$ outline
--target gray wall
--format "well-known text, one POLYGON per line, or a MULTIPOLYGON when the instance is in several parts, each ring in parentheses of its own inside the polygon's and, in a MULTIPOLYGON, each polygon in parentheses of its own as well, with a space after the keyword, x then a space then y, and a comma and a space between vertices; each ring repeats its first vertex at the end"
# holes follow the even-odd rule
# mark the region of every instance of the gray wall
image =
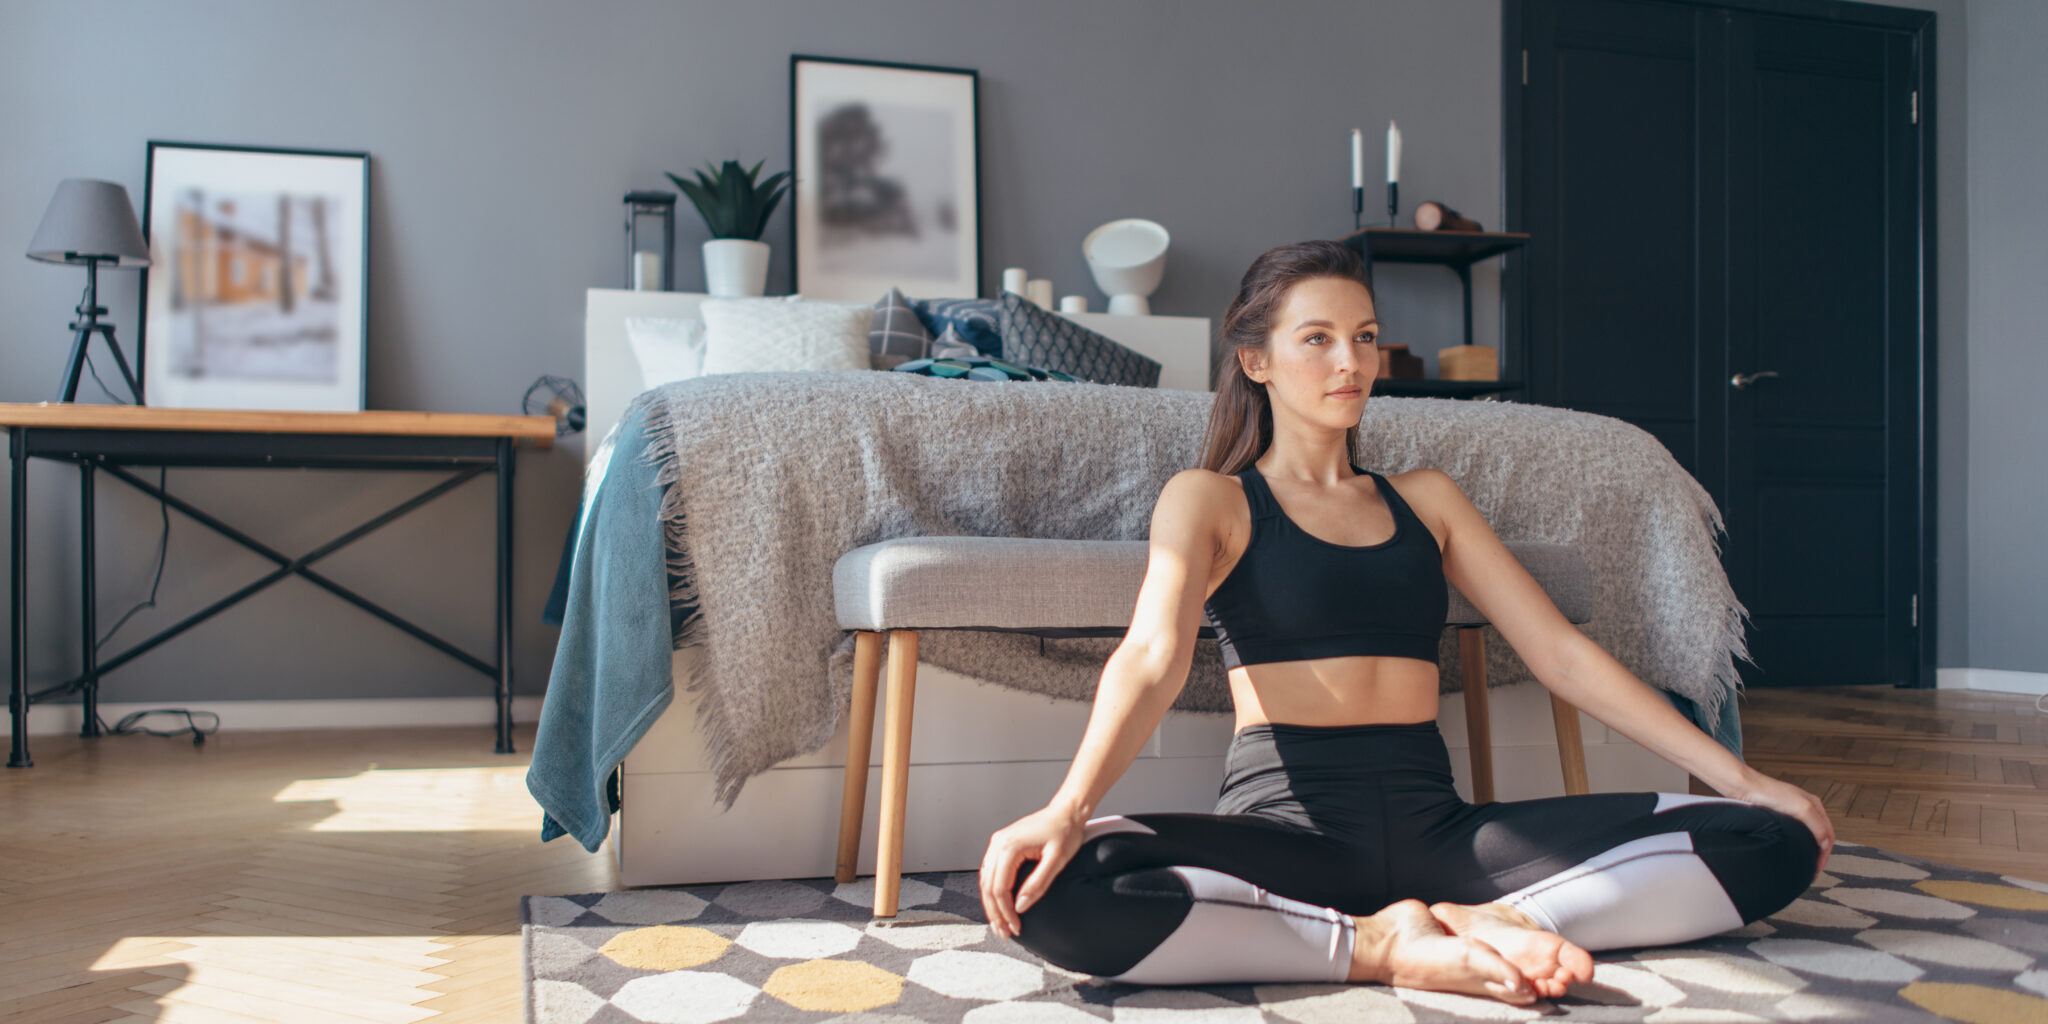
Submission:
MULTIPOLYGON (((0 1, 0 196, 0 237, 23 251, 58 180, 74 175, 123 181, 140 207, 147 139, 366 150, 373 155, 368 403, 372 408, 505 413, 539 373, 580 376, 582 291, 620 282, 620 197, 631 188, 668 187, 662 173, 732 156, 787 164, 788 55, 797 52, 970 67, 980 70, 986 293, 1009 264, 1100 301, 1077 249, 1087 229, 1121 215, 1156 218, 1175 235, 1155 312, 1219 316, 1250 257, 1273 244, 1349 230, 1349 128, 1366 128, 1375 169, 1388 118, 1402 123, 1407 203, 1439 197, 1493 228, 1500 225, 1499 11, 1496 0, 1265 5, 1222 2, 963 4, 947 0, 548 4, 464 0, 306 4, 0 1)), ((300 581, 287 581, 108 677, 108 700, 481 694, 484 678, 300 581)), ((476 481, 335 558, 331 575, 481 653, 490 648, 491 487, 476 481)), ((286 551, 302 551, 428 484, 410 475, 171 470, 172 489, 286 551)), ((537 621, 579 484, 577 448, 522 457, 518 486, 517 689, 542 689, 557 632, 537 621)), ((31 467, 31 667, 40 680, 77 671, 76 471, 40 462, 31 467)), ((0 401, 53 399, 63 369, 79 271, 0 257, 0 401)), ((104 649, 111 654, 265 572, 268 564, 176 515, 159 598, 104 649)), ((100 489, 102 629, 149 592, 158 527, 155 504, 111 484, 100 489)), ((1458 340, 1456 279, 1436 268, 1394 268, 1382 277, 1387 334, 1429 353, 1458 340)), ((679 218, 678 286, 700 287, 702 226, 687 207, 679 218)), ((105 293, 122 339, 135 340, 135 276, 117 273, 105 293)), ((1497 277, 1478 275, 1477 339, 1499 336, 1497 277)), ((787 290, 786 223, 779 212, 766 236, 777 248, 768 288, 787 290)))
MULTIPOLYGON (((505 413, 539 373, 579 375, 582 290, 620 282, 619 197, 630 188, 668 187, 662 173, 732 156, 787 163, 787 55, 798 52, 973 67, 981 71, 985 292, 1008 264, 1100 301, 1077 250, 1083 233, 1114 216, 1150 216, 1175 234, 1156 312, 1218 317, 1248 259, 1271 244, 1348 229, 1348 128, 1367 129, 1369 181, 1378 177, 1385 121, 1402 123, 1404 203, 1438 197, 1492 228, 1502 224, 1498 0, 1251 3, 1175 0, 988 5, 916 0, 829 2, 516 4, 478 0, 299 5, 0 0, 0 196, 0 237, 24 248, 58 179, 78 175, 124 181, 140 206, 147 139, 366 150, 372 154, 370 407, 505 413), (98 77, 79 81, 81 54, 98 77)), ((1941 666, 1972 665, 1973 646, 2030 640, 2010 625, 1970 627, 1965 601, 2002 599, 1964 562, 1969 529, 1998 533, 1996 509, 1972 489, 2014 452, 1970 443, 2023 425, 2020 399, 1968 402, 1969 253, 1965 159, 2004 158, 2011 190, 2020 182, 2002 125, 2030 115, 2038 155, 2040 114, 2024 109, 2023 25, 1997 30, 2015 68, 1998 82, 1968 81, 2001 97, 2001 133, 1966 136, 1963 0, 1923 0, 1940 15, 1941 666)), ((130 701, 255 697, 443 696, 486 693, 482 678, 302 582, 288 581, 109 677, 108 699, 130 701)), ((326 563, 333 576, 481 653, 490 645, 491 489, 475 482, 326 563)), ((172 470, 172 489, 287 551, 303 550, 427 485, 409 475, 172 470)), ((76 474, 41 462, 32 467, 31 665, 40 680, 77 670, 76 474)), ((556 634, 537 619, 579 483, 579 447, 523 456, 519 480, 518 690, 542 689, 556 634)), ((78 271, 0 258, 0 401, 41 401, 58 389, 78 271)), ((260 575, 269 565, 176 515, 159 598, 105 648, 112 653, 260 575)), ((102 629, 149 592, 158 526, 156 507, 122 487, 100 489, 102 629)), ((1380 269, 1386 335, 1428 354, 1458 340, 1456 283, 1438 268, 1380 269)), ((1476 273, 1476 341, 1499 343, 1498 280, 1493 263, 1476 273)), ((677 282, 696 288, 703 227, 686 207, 679 217, 677 282)), ((106 296, 123 339, 133 344, 136 299, 132 275, 114 275, 106 296)), ((2036 550, 2016 537, 1997 567, 2015 588, 2041 568, 2036 550)), ((769 291, 787 290, 786 223, 779 212, 765 237, 776 246, 769 291)), ((2033 202, 1994 261, 2016 276, 2033 202)), ((2044 667, 2038 646, 2030 659, 2000 655, 1993 667, 2044 667)), ((2010 2, 1997 16, 2010 23, 2040 15, 2010 2)))
POLYGON ((2048 85, 2040 60, 2048 41, 2048 6, 2033 0, 1970 0, 1968 18, 1970 273, 1967 295, 1970 327, 1968 488, 1969 574, 1968 665, 1974 668, 2048 672, 2048 636, 2040 627, 2048 617, 2048 548, 2039 531, 2048 502, 2047 411, 2040 402, 2040 382, 2048 376, 2048 348, 2042 344, 2040 281, 2044 261, 2041 240, 2048 231, 2048 195, 2041 186, 2042 167, 2048 166, 2048 111, 2040 101, 2048 85))

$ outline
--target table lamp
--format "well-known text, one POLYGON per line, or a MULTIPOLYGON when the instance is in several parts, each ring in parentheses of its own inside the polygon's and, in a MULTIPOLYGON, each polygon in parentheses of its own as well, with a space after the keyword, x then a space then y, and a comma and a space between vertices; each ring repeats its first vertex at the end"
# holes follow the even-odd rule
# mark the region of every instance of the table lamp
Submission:
POLYGON ((67 326, 74 330, 74 343, 60 401, 73 403, 90 341, 95 333, 103 333, 136 405, 142 404, 141 387, 115 340, 113 324, 101 324, 98 318, 109 310, 96 304, 96 272, 101 264, 124 270, 150 266, 147 246, 124 186, 112 182, 75 178, 61 181, 27 252, 29 258, 49 263, 85 265, 88 283, 76 312, 81 319, 67 326))

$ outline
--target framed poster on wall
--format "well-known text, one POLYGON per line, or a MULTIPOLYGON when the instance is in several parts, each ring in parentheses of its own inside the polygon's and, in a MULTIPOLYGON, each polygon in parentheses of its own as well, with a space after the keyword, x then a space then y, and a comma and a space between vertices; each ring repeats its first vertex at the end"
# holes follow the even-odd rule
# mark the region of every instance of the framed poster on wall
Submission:
POLYGON ((795 172, 791 222, 795 290, 810 298, 873 302, 893 286, 914 297, 978 297, 982 281, 978 145, 978 72, 967 69, 795 55, 791 59, 791 165, 795 172))
POLYGON ((153 264, 143 275, 139 346, 148 404, 162 407, 357 412, 366 406, 368 154, 150 141, 148 146, 143 225, 153 264))

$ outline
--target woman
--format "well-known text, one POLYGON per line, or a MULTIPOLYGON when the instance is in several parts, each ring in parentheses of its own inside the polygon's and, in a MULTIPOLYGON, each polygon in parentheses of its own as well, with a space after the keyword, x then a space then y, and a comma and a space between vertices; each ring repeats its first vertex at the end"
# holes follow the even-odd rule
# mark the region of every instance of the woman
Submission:
POLYGON ((1223 321, 1232 356, 1214 402, 1202 466, 1169 479, 1152 513, 1149 562, 1128 634, 1109 660, 1071 772, 1047 806, 993 834, 980 873, 981 894, 991 927, 1067 969, 1142 985, 1266 981, 1369 981, 1490 995, 1517 1004, 1555 996, 1592 976, 1591 950, 1680 943, 1735 928, 1787 906, 1823 867, 1834 833, 1816 797, 1747 768, 1562 617, 1449 475, 1426 467, 1384 478, 1349 459, 1378 364, 1376 306, 1359 257, 1334 241, 1274 248, 1252 263, 1223 321), (1651 793, 1590 795, 1474 806, 1458 798, 1437 726, 1437 645, 1447 612, 1446 577, 1481 610, 1550 690, 1734 799, 1651 793), (1094 806, 1131 762, 1184 684, 1206 606, 1224 653, 1237 725, 1215 814, 1138 814, 1090 819, 1094 806))

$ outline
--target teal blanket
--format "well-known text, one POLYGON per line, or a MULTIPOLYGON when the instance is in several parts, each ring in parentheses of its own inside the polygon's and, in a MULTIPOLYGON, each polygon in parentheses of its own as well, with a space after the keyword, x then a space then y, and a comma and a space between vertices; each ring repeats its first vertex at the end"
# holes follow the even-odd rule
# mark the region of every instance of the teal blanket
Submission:
POLYGON ((616 771, 621 762, 672 701, 671 658, 675 622, 689 609, 671 609, 658 512, 662 496, 654 466, 645 458, 644 406, 635 403, 593 461, 567 562, 561 630, 527 779, 528 788, 543 810, 542 841, 568 833, 594 853, 603 841, 618 800, 616 771))

